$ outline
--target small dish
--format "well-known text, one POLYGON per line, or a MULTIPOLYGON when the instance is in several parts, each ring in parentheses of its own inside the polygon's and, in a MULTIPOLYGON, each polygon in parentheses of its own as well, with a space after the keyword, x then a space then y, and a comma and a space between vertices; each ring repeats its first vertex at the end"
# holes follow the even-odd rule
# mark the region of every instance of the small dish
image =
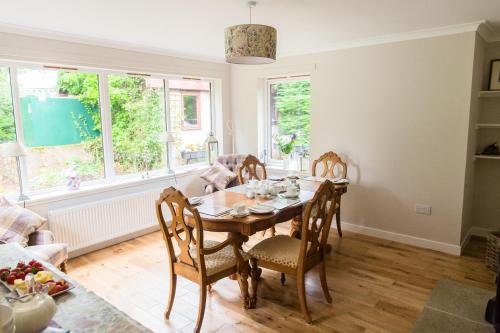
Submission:
POLYGON ((274 208, 261 205, 255 205, 248 208, 251 213, 258 214, 268 214, 273 212, 274 210, 274 208))
POLYGON ((282 193, 280 193, 279 196, 283 198, 290 199, 294 199, 299 198, 299 193, 293 194, 293 195, 286 192, 282 193))
POLYGON ((245 217, 249 215, 250 215, 250 213, 249 209, 245 209, 242 213, 238 214, 235 210, 232 209, 229 213, 232 217, 238 217, 236 218, 245 217))

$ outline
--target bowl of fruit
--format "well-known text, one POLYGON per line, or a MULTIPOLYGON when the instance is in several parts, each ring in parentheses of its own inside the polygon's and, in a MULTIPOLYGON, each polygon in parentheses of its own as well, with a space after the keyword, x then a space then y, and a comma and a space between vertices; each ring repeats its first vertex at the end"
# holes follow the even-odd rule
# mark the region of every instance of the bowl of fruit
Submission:
POLYGON ((27 263, 19 262, 14 268, 6 267, 0 269, 0 282, 11 291, 16 291, 20 297, 31 292, 26 285, 25 280, 26 275, 30 273, 33 274, 35 282, 35 288, 40 289, 46 287, 49 295, 56 296, 74 288, 68 281, 66 281, 49 270, 36 260, 32 260, 27 263))

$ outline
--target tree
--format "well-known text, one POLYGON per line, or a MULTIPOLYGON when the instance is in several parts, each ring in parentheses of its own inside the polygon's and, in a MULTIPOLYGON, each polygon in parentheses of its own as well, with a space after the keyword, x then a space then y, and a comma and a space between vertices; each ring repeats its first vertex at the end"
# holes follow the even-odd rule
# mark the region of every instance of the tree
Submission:
POLYGON ((309 146, 310 136, 310 81, 300 81, 298 82, 286 82, 273 85, 273 90, 274 105, 277 112, 279 135, 291 135, 296 134, 297 136, 295 143, 299 145, 309 146))
POLYGON ((6 68, 0 68, 0 142, 13 141, 16 139, 12 101, 10 82, 9 70, 6 68))
MULTIPOLYGON (((148 86, 146 79, 139 77, 109 75, 108 79, 112 121, 112 137, 115 162, 119 173, 127 173, 160 166, 163 148, 158 136, 164 130, 163 88, 156 88, 148 86)), ((72 95, 77 96, 89 113, 93 121, 93 132, 89 132, 86 126, 82 126, 81 119, 76 120, 81 135, 85 140, 86 150, 93 155, 96 161, 102 161, 103 153, 101 135, 101 120, 99 104, 98 76, 94 74, 80 73, 68 73, 60 72, 58 80, 59 89, 72 95)))

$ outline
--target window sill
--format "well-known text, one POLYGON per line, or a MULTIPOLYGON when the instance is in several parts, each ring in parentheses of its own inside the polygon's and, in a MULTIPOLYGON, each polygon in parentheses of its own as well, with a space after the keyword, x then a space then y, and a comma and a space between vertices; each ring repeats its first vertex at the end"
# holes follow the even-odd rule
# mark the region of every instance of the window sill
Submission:
POLYGON ((270 173, 282 176, 292 175, 290 174, 301 176, 309 176, 311 175, 310 171, 299 171, 291 169, 287 170, 283 169, 283 167, 279 165, 266 165, 266 169, 270 171, 270 173))
MULTIPOLYGON (((156 183, 159 181, 163 181, 172 180, 176 178, 181 178, 195 174, 205 170, 210 166, 207 164, 199 164, 188 167, 185 167, 175 171, 175 174, 166 174, 162 172, 152 173, 149 178, 143 178, 139 175, 122 179, 118 179, 111 183, 102 183, 90 185, 74 191, 66 190, 67 189, 32 195, 29 200, 25 201, 24 204, 27 207, 77 198, 95 194, 108 192, 133 187, 156 183)), ((17 202, 17 198, 12 201, 22 205, 23 202, 17 202)))

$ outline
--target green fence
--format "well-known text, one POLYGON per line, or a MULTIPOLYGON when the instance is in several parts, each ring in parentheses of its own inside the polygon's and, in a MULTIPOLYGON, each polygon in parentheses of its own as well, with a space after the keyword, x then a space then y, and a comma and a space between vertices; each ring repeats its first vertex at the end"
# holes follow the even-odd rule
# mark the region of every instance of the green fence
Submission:
POLYGON ((28 96, 20 98, 20 107, 22 116, 24 136, 26 146, 31 147, 56 146, 82 143, 84 139, 81 135, 82 131, 89 133, 91 137, 95 137, 100 134, 93 130, 94 125, 93 121, 85 107, 78 99, 72 98, 50 98, 40 99, 36 96, 28 96))

